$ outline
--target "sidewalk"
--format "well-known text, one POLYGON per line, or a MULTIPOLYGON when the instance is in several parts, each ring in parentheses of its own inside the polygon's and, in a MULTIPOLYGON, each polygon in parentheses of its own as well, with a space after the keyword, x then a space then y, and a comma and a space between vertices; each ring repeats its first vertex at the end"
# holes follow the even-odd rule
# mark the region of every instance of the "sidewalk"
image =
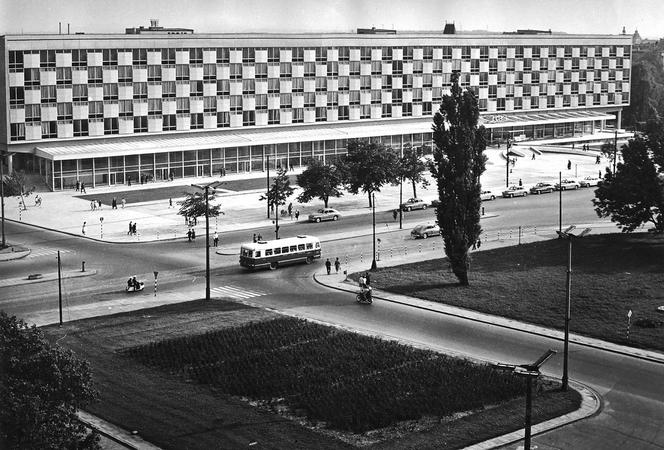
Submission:
MULTIPOLYGON (((91 211, 90 201, 75 197, 78 193, 69 190, 42 193, 42 207, 34 206, 34 196, 26 198, 27 210, 19 211, 18 205, 19 199, 15 197, 5 199, 5 214, 7 219, 83 237, 82 228, 85 221, 87 238, 119 243, 154 241, 169 239, 185 239, 188 228, 181 216, 177 215, 177 198, 173 198, 173 207, 169 208, 168 199, 139 203, 129 203, 125 208, 111 209, 107 206, 100 210, 91 211), (137 224, 137 235, 128 234, 129 221, 137 224)), ((541 181, 557 181, 559 170, 566 177, 596 175, 607 164, 595 165, 596 152, 577 152, 569 148, 569 154, 559 154, 560 148, 551 149, 557 153, 547 153, 546 147, 538 146, 535 160, 531 159, 532 152, 528 147, 528 143, 521 143, 520 148, 524 155, 511 170, 510 180, 514 185, 520 180, 527 187, 541 181), (567 160, 572 162, 572 170, 567 170, 567 160)), ((272 220, 266 218, 266 203, 258 199, 264 190, 239 192, 220 192, 217 197, 224 214, 210 220, 210 230, 220 232, 242 229, 251 230, 272 225, 272 220)), ((481 176, 484 189, 492 190, 498 198, 505 185, 505 160, 502 154, 504 149, 490 148, 485 151, 488 159, 486 172, 481 176)), ((159 182, 129 187, 122 185, 88 189, 88 194, 121 192, 131 189, 136 191, 219 181, 219 178, 188 178, 167 182, 159 182)), ((363 194, 353 195, 346 192, 341 198, 331 198, 329 206, 339 210, 343 216, 349 216, 369 213, 368 198, 363 194)), ((389 211, 399 207, 399 187, 388 185, 375 194, 377 212, 389 211)), ((300 221, 306 221, 308 214, 323 206, 321 201, 315 200, 308 204, 300 204, 295 201, 299 188, 292 197, 294 210, 300 210, 300 221)), ((417 196, 429 202, 438 197, 436 183, 427 172, 428 188, 417 187, 417 196)), ((224 180, 265 177, 263 173, 227 175, 224 180)), ((403 183, 403 200, 412 196, 412 189, 409 183, 403 183)), ((199 219, 195 232, 200 236, 204 236, 205 222, 199 219)), ((280 218, 280 226, 289 227, 297 222, 288 218, 280 218)), ((490 211, 490 204, 485 207, 490 211)))

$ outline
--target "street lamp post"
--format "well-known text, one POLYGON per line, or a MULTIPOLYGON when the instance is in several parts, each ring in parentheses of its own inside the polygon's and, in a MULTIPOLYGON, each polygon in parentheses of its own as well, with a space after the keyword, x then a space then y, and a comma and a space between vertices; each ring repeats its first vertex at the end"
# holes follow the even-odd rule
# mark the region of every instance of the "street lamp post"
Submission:
POLYGON ((569 348, 569 325, 571 318, 571 284, 572 262, 572 242, 574 238, 581 238, 589 233, 591 229, 587 228, 577 235, 571 233, 576 227, 572 225, 562 232, 558 232, 560 237, 568 240, 568 256, 566 278, 566 307, 564 333, 564 356, 563 365, 562 386, 562 390, 565 391, 568 389, 569 379, 568 370, 569 348))
POLYGON ((209 251, 210 247, 209 242, 209 189, 211 188, 214 190, 215 187, 221 184, 221 182, 217 181, 206 185, 200 185, 192 184, 192 186, 203 190, 205 197, 205 209, 206 231, 206 297, 206 301, 210 301, 210 258, 209 251))
POLYGON ((512 144, 511 139, 508 138, 506 144, 507 148, 506 153, 506 187, 509 187, 509 170, 510 160, 509 155, 510 157, 510 151, 512 144))
POLYGON ((4 158, 12 155, 15 153, 6 153, 0 160, 0 187, 1 221, 2 245, 0 248, 4 248, 6 246, 5 225, 4 200, 4 158))
POLYGON ((372 212, 373 234, 373 258, 371 268, 371 270, 375 270, 377 268, 376 257, 376 232, 375 209, 375 195, 372 191, 372 212))

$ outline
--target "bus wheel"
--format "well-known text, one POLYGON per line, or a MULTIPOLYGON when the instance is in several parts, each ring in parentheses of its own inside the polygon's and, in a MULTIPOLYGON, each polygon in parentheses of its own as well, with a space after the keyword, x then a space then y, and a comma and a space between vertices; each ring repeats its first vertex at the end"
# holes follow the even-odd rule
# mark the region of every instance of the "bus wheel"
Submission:
POLYGON ((278 268, 278 264, 277 262, 274 262, 270 263, 270 267, 269 265, 270 270, 276 270, 278 268))
POLYGON ((306 257, 306 261, 305 259, 306 264, 312 264, 313 262, 313 258, 309 256, 310 257, 306 257))

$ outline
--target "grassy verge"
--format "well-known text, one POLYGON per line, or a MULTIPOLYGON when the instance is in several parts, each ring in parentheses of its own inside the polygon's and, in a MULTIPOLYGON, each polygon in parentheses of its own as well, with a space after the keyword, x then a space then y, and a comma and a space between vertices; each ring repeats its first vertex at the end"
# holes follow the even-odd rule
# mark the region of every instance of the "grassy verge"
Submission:
MULTIPOLYGON (((552 240, 473 253, 469 287, 460 287, 444 258, 393 267, 381 268, 372 274, 372 284, 377 288, 424 299, 448 304, 563 330, 566 299, 566 272, 568 245, 566 241, 552 240)), ((572 259, 571 309, 571 331, 577 333, 625 345, 664 351, 664 315, 656 309, 664 303, 664 239, 660 236, 649 234, 591 235, 574 241, 572 259), (630 333, 627 338, 627 312, 633 311, 630 333)))
MULTIPOLYGON (((194 302, 76 322, 46 329, 48 335, 90 361, 102 401, 90 411, 165 448, 234 448, 254 442, 276 448, 343 448, 349 445, 401 445, 411 441, 420 447, 457 448, 523 426, 522 380, 459 360, 292 319, 284 319, 269 312, 232 303, 214 302, 194 302)), ((577 393, 563 394, 544 382, 535 398, 536 422, 575 409, 580 400, 577 393)))

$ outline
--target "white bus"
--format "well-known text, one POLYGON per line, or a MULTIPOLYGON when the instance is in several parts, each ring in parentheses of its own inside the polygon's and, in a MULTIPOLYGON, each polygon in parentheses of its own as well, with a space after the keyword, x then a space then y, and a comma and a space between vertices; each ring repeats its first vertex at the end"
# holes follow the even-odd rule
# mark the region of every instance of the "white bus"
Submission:
POLYGON ((300 262, 304 262, 310 264, 317 258, 321 258, 321 248, 319 239, 312 236, 300 235, 296 237, 269 241, 261 241, 242 244, 240 252, 240 265, 247 268, 252 269, 268 267, 272 270, 278 269, 279 265, 300 262))

